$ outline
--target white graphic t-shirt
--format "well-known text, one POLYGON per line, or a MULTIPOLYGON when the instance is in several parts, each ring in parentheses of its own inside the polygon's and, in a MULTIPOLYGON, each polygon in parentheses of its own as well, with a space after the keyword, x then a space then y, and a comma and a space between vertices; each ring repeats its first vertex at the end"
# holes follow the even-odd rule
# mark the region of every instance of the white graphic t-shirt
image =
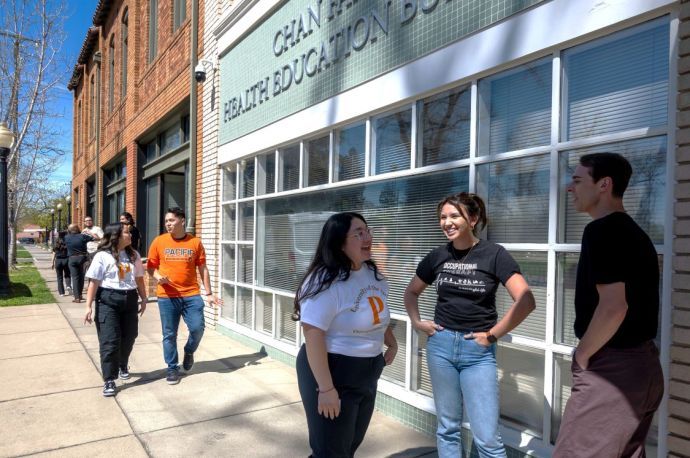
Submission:
POLYGON ((140 255, 136 252, 136 257, 131 263, 124 251, 120 251, 118 264, 111 253, 104 251, 97 252, 84 277, 103 282, 99 285, 103 288, 122 290, 132 290, 137 288, 135 277, 143 277, 144 270, 140 255))
POLYGON ((351 271, 349 278, 345 281, 335 280, 328 289, 311 298, 304 300, 301 304, 301 321, 323 330, 326 334, 326 347, 328 352, 357 357, 373 357, 381 354, 385 331, 390 321, 390 313, 387 302, 389 288, 386 280, 376 280, 373 270, 365 265, 357 271, 351 271))

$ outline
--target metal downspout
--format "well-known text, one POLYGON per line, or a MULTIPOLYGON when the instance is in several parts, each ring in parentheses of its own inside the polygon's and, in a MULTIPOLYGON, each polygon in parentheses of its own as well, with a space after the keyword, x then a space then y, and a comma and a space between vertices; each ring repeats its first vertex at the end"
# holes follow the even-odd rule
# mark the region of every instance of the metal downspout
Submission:
POLYGON ((189 170, 187 184, 186 221, 187 223, 186 232, 193 234, 196 232, 196 195, 197 173, 197 85, 195 77, 195 68, 198 59, 197 50, 198 45, 199 5, 198 0, 192 0, 191 33, 190 66, 190 125, 189 170))

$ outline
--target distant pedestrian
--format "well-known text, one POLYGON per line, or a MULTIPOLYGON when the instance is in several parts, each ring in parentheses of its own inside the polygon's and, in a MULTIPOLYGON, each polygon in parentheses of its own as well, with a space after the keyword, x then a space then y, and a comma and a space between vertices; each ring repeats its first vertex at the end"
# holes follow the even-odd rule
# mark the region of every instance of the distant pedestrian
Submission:
POLYGON ((67 235, 67 231, 60 231, 58 234, 58 238, 54 247, 53 250, 52 268, 56 271, 58 292, 60 296, 72 295, 71 278, 69 268, 69 257, 67 247, 65 243, 65 236, 67 235), (66 287, 67 293, 65 290, 66 287))
POLYGON ((130 378, 128 363, 138 331, 138 316, 142 316, 146 308, 147 298, 143 279, 144 271, 141 256, 131 246, 131 238, 127 225, 116 223, 106 226, 103 238, 86 274, 90 280, 86 300, 85 323, 95 322, 98 335, 102 374, 104 382, 103 395, 107 397, 116 395, 115 379, 119 378, 125 380, 130 378), (96 304, 95 316, 93 312, 94 300, 96 304), (142 301, 138 304, 137 295, 142 301))
POLYGON ((314 257, 297 291, 295 299, 295 317, 300 319, 306 342, 297 355, 297 373, 299 389, 306 415, 312 457, 352 457, 364 439, 373 413, 377 391, 377 383, 385 365, 393 363, 398 346, 390 324, 390 312, 387 302, 389 290, 388 284, 371 258, 372 236, 365 219, 357 213, 349 212, 335 214, 328 218, 322 230, 314 257), (386 352, 382 354, 384 342, 387 347, 386 352))
POLYGON ((98 248, 98 244, 103 236, 103 231, 101 227, 95 225, 92 217, 87 215, 84 219, 84 228, 82 233, 91 237, 93 239, 87 243, 87 250, 88 258, 86 263, 85 268, 86 269, 93 258, 98 248))
POLYGON ((149 249, 147 271, 157 282, 158 305, 162 324, 164 358, 167 365, 167 383, 171 385, 178 384, 180 379, 178 362, 177 337, 180 319, 183 318, 189 331, 189 336, 184 348, 183 368, 187 371, 191 370, 194 363, 194 353, 197 349, 204 333, 205 323, 203 310, 204 306, 197 279, 197 270, 202 279, 205 291, 205 296, 211 305, 215 306, 220 302, 212 292, 210 276, 206 263, 205 251, 200 239, 185 232, 186 219, 184 211, 178 207, 167 209, 165 216, 165 227, 168 233, 155 237, 149 249))
POLYGON ((81 233, 78 225, 74 224, 69 224, 65 241, 69 258, 68 264, 72 281, 72 290, 74 297, 73 302, 81 302, 83 298, 84 276, 84 265, 87 261, 87 244, 93 240, 92 236, 81 233))
POLYGON ((129 232, 131 236, 132 244, 132 248, 137 251, 141 251, 140 243, 141 237, 140 232, 136 226, 132 215, 128 212, 123 212, 120 216, 120 223, 129 225, 129 232))
POLYGON ((572 368, 573 386, 564 413, 553 456, 573 458, 595 457, 599 458, 644 457, 646 437, 663 394, 664 385, 658 350, 653 340, 657 334, 659 305, 659 274, 657 253, 650 238, 624 210, 623 196, 632 174, 632 167, 623 156, 611 152, 583 155, 567 189, 572 195, 574 207, 579 212, 587 213, 594 219, 584 229, 575 287, 575 335, 580 339, 573 355, 572 368))

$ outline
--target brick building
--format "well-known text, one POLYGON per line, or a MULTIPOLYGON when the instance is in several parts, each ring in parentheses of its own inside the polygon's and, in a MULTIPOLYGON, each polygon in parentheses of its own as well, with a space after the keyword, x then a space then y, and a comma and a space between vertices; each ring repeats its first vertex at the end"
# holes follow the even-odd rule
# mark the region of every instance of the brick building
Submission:
MULTIPOLYGON (((128 211, 132 213, 142 234, 144 248, 162 229, 162 212, 166 207, 177 206, 189 209, 189 185, 198 181, 189 175, 194 172, 198 164, 190 164, 190 152, 196 149, 196 140, 190 114, 190 86, 197 84, 191 82, 190 55, 197 49, 190 44, 193 37, 191 24, 194 2, 186 0, 99 0, 93 18, 93 25, 87 32, 68 88, 74 93, 73 220, 81 225, 84 216, 91 215, 100 226, 118 220, 121 212, 128 211)), ((203 19, 196 29, 203 30, 203 19)), ((194 224, 194 215, 190 215, 190 223, 194 224)))

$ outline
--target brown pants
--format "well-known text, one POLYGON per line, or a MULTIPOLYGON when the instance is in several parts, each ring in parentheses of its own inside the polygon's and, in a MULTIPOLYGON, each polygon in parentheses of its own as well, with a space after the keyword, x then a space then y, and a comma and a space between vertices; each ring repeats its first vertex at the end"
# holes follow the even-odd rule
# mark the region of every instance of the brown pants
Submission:
POLYGON ((645 457, 644 445, 654 414, 660 403, 663 393, 663 379, 658 350, 651 340, 634 348, 618 349, 604 347, 591 358, 587 370, 582 370, 573 358, 572 368, 573 382, 571 395, 567 403, 553 455, 554 458, 572 458, 645 457))

